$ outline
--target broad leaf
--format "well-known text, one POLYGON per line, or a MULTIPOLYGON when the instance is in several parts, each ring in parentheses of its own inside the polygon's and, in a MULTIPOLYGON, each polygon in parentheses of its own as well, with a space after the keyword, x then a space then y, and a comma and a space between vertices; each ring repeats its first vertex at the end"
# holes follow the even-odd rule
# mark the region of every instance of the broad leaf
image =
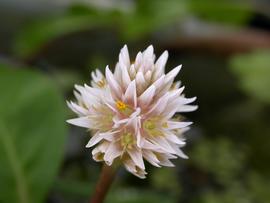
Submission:
POLYGON ((0 202, 25 203, 39 203, 43 201, 57 172, 62 157, 66 132, 65 123, 64 105, 59 93, 48 79, 40 74, 28 70, 12 69, 0 63, 0 163, 0 202))

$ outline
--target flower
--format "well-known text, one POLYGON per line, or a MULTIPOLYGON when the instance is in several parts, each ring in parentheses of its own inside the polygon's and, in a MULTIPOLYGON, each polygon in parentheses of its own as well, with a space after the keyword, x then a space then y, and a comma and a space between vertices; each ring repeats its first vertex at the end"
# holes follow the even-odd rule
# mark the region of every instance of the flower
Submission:
POLYGON ((191 123, 185 121, 180 117, 175 117, 175 114, 181 112, 188 112, 196 110, 197 106, 189 104, 195 101, 196 97, 190 98, 185 98, 183 94, 184 87, 180 87, 180 81, 174 82, 175 78, 181 69, 181 65, 174 68, 169 73, 165 74, 165 67, 168 57, 168 53, 166 50, 155 62, 155 56, 153 52, 153 46, 149 46, 146 50, 137 54, 135 62, 131 63, 127 46, 124 46, 120 52, 119 59, 113 74, 107 65, 105 76, 98 70, 92 72, 92 76, 91 87, 86 84, 84 86, 76 85, 74 92, 77 102, 68 102, 68 105, 79 117, 67 121, 68 123, 89 129, 93 135, 88 143, 85 147, 94 147, 92 153, 94 161, 104 161, 107 165, 111 165, 116 159, 120 160, 128 171, 141 178, 145 178, 146 172, 145 170, 144 159, 156 167, 166 166, 170 167, 174 166, 170 159, 174 159, 178 157, 187 158, 180 148, 185 145, 185 140, 183 134, 191 123))

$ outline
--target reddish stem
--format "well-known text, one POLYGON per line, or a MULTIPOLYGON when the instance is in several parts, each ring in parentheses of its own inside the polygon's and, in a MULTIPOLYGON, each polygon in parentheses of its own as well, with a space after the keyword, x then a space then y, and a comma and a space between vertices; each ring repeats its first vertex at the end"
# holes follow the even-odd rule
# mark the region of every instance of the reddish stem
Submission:
POLYGON ((116 168, 108 166, 109 165, 104 164, 102 170, 101 174, 96 186, 95 191, 89 202, 90 203, 101 203, 103 202, 110 187, 114 179, 116 172, 116 168))

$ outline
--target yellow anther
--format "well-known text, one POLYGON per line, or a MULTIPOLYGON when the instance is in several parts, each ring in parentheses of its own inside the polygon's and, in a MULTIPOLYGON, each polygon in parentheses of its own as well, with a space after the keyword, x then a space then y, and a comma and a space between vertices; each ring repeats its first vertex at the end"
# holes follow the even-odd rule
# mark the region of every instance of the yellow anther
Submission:
POLYGON ((127 107, 127 105, 121 101, 117 101, 116 104, 117 108, 120 110, 125 110, 127 107))
POLYGON ((148 130, 153 130, 156 126, 154 122, 149 120, 148 120, 144 122, 144 128, 146 128, 148 130))
POLYGON ((124 133, 121 137, 121 143, 122 147, 131 149, 133 144, 134 144, 135 140, 134 142, 133 134, 128 132, 124 133))
POLYGON ((98 86, 98 87, 103 88, 106 84, 106 82, 104 78, 102 79, 96 83, 98 86))

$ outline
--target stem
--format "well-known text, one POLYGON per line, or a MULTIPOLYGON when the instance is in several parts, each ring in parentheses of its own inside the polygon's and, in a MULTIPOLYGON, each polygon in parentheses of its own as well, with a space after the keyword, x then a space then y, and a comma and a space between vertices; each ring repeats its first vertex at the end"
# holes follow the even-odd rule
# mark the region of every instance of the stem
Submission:
POLYGON ((117 167, 111 167, 105 164, 104 164, 102 169, 101 174, 97 183, 95 191, 89 202, 90 203, 101 203, 103 202, 110 187, 114 179, 116 172, 117 167))

